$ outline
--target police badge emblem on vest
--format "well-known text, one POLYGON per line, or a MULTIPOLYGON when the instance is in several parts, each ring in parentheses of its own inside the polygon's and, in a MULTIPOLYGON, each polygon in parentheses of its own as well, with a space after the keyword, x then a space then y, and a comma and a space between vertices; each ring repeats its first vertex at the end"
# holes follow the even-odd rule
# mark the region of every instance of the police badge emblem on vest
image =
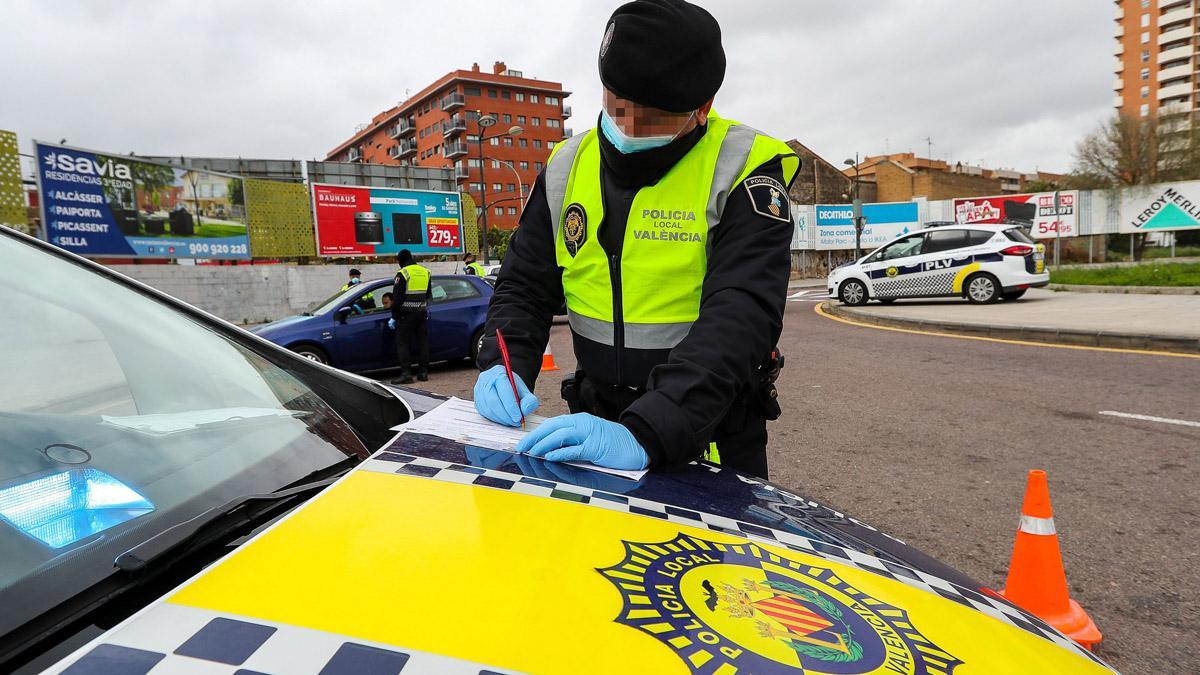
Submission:
POLYGON ((568 253, 574 258, 587 239, 586 214, 582 206, 577 203, 572 203, 565 211, 562 225, 564 244, 568 253))

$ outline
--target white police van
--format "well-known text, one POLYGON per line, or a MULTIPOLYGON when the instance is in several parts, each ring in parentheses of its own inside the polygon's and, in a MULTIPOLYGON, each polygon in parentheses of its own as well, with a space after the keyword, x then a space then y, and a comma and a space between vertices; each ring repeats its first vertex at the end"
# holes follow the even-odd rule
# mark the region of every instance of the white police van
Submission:
POLYGON ((873 298, 887 304, 901 298, 966 297, 970 302, 984 304, 1002 299, 1014 300, 1022 296, 1028 288, 1047 286, 1050 274, 1045 270, 1044 245, 1034 242, 1021 227, 1010 224, 963 225, 951 223, 904 235, 858 260, 834 269, 828 277, 828 296, 848 305, 861 305, 873 298))

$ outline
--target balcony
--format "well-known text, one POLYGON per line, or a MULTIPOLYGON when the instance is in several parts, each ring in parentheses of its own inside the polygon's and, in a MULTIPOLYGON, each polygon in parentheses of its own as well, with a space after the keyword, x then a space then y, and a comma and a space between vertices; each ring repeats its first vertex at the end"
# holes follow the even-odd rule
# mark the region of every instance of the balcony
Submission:
POLYGON ((457 93, 451 93, 442 99, 441 104, 442 111, 447 112, 456 109, 465 105, 465 99, 464 95, 457 93))
POLYGON ((569 105, 562 105, 562 112, 561 117, 564 119, 570 118, 572 115, 572 107, 569 105))
POLYGON ((1113 87, 1112 87, 1114 91, 1119 91, 1123 90, 1124 86, 1124 82, 1122 78, 1116 78, 1113 83, 1113 87))
POLYGON ((1192 46, 1181 46, 1172 48, 1158 53, 1156 60, 1157 64, 1178 60, 1190 59, 1192 55, 1192 46))
POLYGON ((396 139, 409 134, 415 131, 415 126, 412 120, 407 118, 402 118, 387 129, 387 135, 392 138, 396 139))
POLYGON ((1193 29, 1189 24, 1181 27, 1170 30, 1160 34, 1157 40, 1158 45, 1166 45, 1175 42, 1185 40, 1190 40, 1193 34, 1193 29))
POLYGON ((569 138, 573 136, 573 129, 564 126, 563 131, 563 139, 569 138))
POLYGON ((1114 49, 1114 56, 1120 57, 1124 52, 1124 44, 1118 41, 1114 49))
POLYGON ((451 117, 449 121, 449 125, 443 130, 443 138, 449 138, 455 135, 466 131, 467 126, 465 118, 461 115, 456 114, 451 117))
POLYGON ((1114 20, 1119 21, 1124 18, 1125 14, 1123 7, 1119 6, 1116 9, 1114 20))
POLYGON ((1123 60, 1117 59, 1116 58, 1114 68, 1114 72, 1118 74, 1122 73, 1124 70, 1124 64, 1123 60))
POLYGON ((455 166, 454 175, 456 180, 467 180, 470 174, 469 169, 467 166, 460 164, 455 166))
POLYGON ((1170 99, 1175 98, 1190 96, 1194 87, 1190 81, 1183 82, 1160 88, 1157 93, 1158 100, 1170 99))
POLYGON ((347 152, 347 157, 346 161, 351 162, 357 162, 362 159, 361 152, 358 147, 350 147, 347 152))
POLYGON ((1156 25, 1160 27, 1182 21, 1187 21, 1191 19, 1194 14, 1190 6, 1186 6, 1180 9, 1170 10, 1163 13, 1158 16, 1156 25))
POLYGON ((403 157, 417 153, 417 142, 412 139, 401 139, 397 147, 398 151, 397 157, 403 157))
POLYGON ((1124 104, 1124 100, 1122 95, 1115 95, 1113 102, 1113 107, 1117 108, 1121 108, 1124 104))
POLYGON ((1189 64, 1185 64, 1162 69, 1158 71, 1156 80, 1160 83, 1166 81, 1189 76, 1193 74, 1193 67, 1189 64))
POLYGON ((466 144, 456 141, 444 143, 442 147, 442 156, 448 159, 450 159, 466 155, 468 151, 466 144))

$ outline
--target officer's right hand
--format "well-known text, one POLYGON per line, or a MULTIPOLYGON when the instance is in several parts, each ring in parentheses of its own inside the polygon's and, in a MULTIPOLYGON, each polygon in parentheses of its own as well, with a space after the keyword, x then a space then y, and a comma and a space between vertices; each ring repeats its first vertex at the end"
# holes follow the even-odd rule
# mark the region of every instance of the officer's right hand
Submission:
POLYGON ((520 425, 522 414, 530 415, 539 407, 539 400, 528 388, 519 376, 514 371, 513 378, 521 400, 519 406, 503 365, 496 365, 480 374, 474 388, 475 406, 480 415, 494 422, 505 425, 515 427, 520 425))

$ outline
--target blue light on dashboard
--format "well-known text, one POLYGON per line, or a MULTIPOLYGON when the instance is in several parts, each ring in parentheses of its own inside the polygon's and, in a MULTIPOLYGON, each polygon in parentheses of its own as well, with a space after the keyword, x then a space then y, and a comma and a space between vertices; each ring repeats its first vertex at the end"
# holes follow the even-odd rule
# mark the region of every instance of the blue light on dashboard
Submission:
POLYGON ((105 472, 92 468, 75 468, 47 475, 0 489, 0 516, 16 528, 54 548, 60 548, 155 510, 153 504, 135 490, 105 472))

